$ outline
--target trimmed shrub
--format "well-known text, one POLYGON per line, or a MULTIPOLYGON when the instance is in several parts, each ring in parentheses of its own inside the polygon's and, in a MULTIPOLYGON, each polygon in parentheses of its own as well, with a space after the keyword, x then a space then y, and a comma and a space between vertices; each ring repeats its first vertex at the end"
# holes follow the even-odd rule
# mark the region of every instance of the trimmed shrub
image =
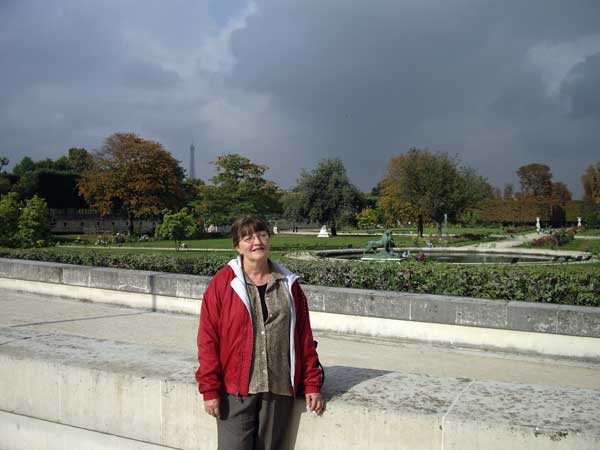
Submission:
MULTIPOLYGON (((600 306, 600 272, 596 266, 588 268, 574 267, 545 265, 544 266, 476 265, 419 264, 415 262, 394 263, 343 261, 309 261, 281 258, 281 262, 292 271, 300 275, 305 283, 326 286, 461 296, 493 299, 593 306, 600 306)), ((0 257, 48 261, 73 264, 213 276, 232 256, 191 254, 181 255, 113 255, 103 252, 76 253, 57 249, 28 250, 0 249, 0 257)))

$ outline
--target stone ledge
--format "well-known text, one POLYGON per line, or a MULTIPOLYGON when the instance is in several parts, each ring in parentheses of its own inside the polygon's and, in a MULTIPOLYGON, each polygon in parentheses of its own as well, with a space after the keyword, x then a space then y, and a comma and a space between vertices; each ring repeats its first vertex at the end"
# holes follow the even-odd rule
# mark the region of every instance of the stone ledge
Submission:
MULTIPOLYGON (((600 428, 596 414, 600 407, 600 391, 558 388, 536 385, 524 385, 455 378, 444 378, 335 366, 329 368, 324 393, 328 403, 327 410, 321 418, 302 413, 304 403, 298 399, 292 421, 289 445, 297 450, 320 448, 346 450, 370 448, 431 450, 442 448, 468 450, 497 450, 509 448, 547 449, 591 449, 600 447, 600 428)), ((0 335, 0 410, 64 425, 168 447, 195 449, 216 448, 215 420, 204 414, 193 376, 196 366, 195 355, 162 351, 143 346, 96 339, 4 328, 0 335)))
MULTIPOLYGON (((447 296, 303 285, 311 310, 316 312, 432 323, 587 337, 600 337, 600 308, 523 302, 516 302, 447 296)), ((0 258, 0 278, 14 279, 144 294, 169 298, 201 299, 204 291, 208 285, 210 277, 131 270, 93 267, 0 258)))

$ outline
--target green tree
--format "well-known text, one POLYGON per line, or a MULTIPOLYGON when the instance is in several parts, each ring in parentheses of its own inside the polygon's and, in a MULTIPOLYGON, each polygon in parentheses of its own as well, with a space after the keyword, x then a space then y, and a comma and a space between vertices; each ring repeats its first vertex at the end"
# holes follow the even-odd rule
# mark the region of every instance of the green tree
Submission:
POLYGON ((22 158, 20 162, 16 164, 13 168, 12 173, 17 176, 21 176, 28 172, 32 172, 36 167, 35 162, 29 157, 27 156, 22 158))
POLYGON ((24 247, 43 246, 48 240, 50 233, 50 224, 49 211, 45 200, 37 196, 35 196, 26 201, 21 214, 18 220, 17 237, 20 245, 24 247))
POLYGON ((212 185, 201 185, 197 187, 198 199, 193 204, 195 211, 208 223, 216 225, 230 224, 237 217, 242 214, 255 214, 265 217, 280 213, 281 209, 279 201, 281 195, 275 183, 264 178, 264 173, 269 168, 265 165, 255 164, 249 159, 238 154, 227 154, 218 157, 213 163, 217 172, 216 176, 211 179, 212 185))
POLYGON ((418 215, 418 224, 419 234, 422 235, 424 217, 428 218, 434 222, 440 235, 445 213, 451 220, 455 220, 458 214, 470 207, 474 206, 490 195, 491 187, 484 178, 478 175, 476 171, 466 166, 459 166, 458 160, 445 153, 434 153, 428 150, 417 149, 413 148, 404 154, 393 158, 389 161, 383 181, 383 205, 408 203, 418 215))
POLYGON ((128 218, 129 233, 133 233, 133 219, 138 218, 158 216, 163 209, 175 210, 182 206, 184 199, 184 191, 183 187, 184 173, 178 162, 160 143, 144 139, 132 133, 125 134, 117 133, 108 137, 102 149, 92 155, 89 166, 83 173, 79 186, 80 191, 91 206, 104 215, 124 210, 128 218))
POLYGON ((67 156, 63 156, 57 159, 54 164, 54 169, 68 171, 78 174, 82 173, 90 167, 92 155, 84 148, 77 148, 69 148, 67 156))
POLYGON ((302 192, 286 191, 281 198, 281 203, 283 211, 283 217, 290 222, 295 223, 300 223, 305 222, 306 218, 304 208, 307 202, 302 192))
MULTIPOLYGON (((337 224, 349 224, 355 222, 356 214, 365 203, 361 193, 348 179, 343 162, 339 159, 325 159, 320 162, 315 169, 310 172, 302 170, 293 191, 299 194, 296 198, 300 204, 293 207, 296 211, 300 211, 302 216, 313 222, 317 222, 322 225, 329 225, 332 235, 337 235, 337 224)), ((289 203, 288 208, 293 206, 289 203)))
POLYGON ((162 223, 157 229, 157 235, 163 239, 174 241, 175 249, 178 251, 181 247, 181 242, 186 239, 189 239, 196 233, 197 229, 193 216, 189 214, 188 208, 182 208, 179 212, 171 213, 165 210, 162 223))
POLYGON ((9 159, 6 157, 0 155, 0 195, 3 195, 9 191, 11 187, 11 183, 7 176, 3 171, 3 168, 9 164, 9 159))
POLYGON ((14 247, 17 243, 17 238, 16 234, 18 227, 21 206, 19 202, 17 193, 13 192, 9 192, 0 198, 0 246, 7 247, 14 247))
POLYGON ((362 209, 356 216, 358 228, 364 228, 362 229, 371 228, 378 224, 377 223, 378 217, 376 210, 370 207, 362 209))
POLYGON ((83 208, 87 206, 85 202, 79 193, 78 185, 81 171, 87 166, 90 156, 85 149, 71 148, 68 156, 63 156, 54 161, 50 159, 34 161, 29 157, 25 157, 13 168, 13 176, 17 180, 13 189, 18 192, 21 200, 27 199, 37 195, 45 199, 48 204, 49 208, 61 209, 72 208, 83 208))

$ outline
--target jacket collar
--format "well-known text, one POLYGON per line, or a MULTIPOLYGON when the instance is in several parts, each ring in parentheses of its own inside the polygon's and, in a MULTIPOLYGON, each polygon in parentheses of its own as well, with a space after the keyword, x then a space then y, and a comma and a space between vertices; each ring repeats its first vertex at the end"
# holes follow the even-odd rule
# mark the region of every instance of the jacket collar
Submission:
MULTIPOLYGON (((240 255, 238 257, 229 261, 228 265, 233 270, 235 277, 230 283, 231 286, 244 303, 249 313, 251 314, 251 305, 246 286, 242 263, 242 259, 240 255)), ((290 295, 292 295, 291 290, 293 283, 300 277, 278 263, 270 260, 271 263, 275 272, 280 274, 285 278, 290 295)))

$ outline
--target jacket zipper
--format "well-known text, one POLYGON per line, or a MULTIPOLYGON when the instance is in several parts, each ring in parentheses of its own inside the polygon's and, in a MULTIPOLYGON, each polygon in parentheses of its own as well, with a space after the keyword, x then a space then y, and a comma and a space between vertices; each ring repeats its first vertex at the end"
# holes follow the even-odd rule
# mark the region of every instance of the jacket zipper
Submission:
POLYGON ((246 335, 247 327, 247 323, 245 323, 243 331, 242 342, 242 344, 240 350, 240 364, 239 368, 238 387, 238 394, 237 392, 238 397, 241 397, 241 392, 240 394, 241 386, 241 381, 243 365, 244 361, 243 357, 244 353, 246 335))
MULTIPOLYGON (((240 350, 240 364, 238 380, 238 396, 241 398, 242 397, 240 392, 241 388, 241 381, 243 365, 244 360, 243 360, 245 344, 248 323, 247 321, 244 325, 242 340, 242 344, 240 350)), ((246 281, 245 273, 243 279, 247 297, 250 301, 250 297, 246 281)), ((252 317, 249 312, 250 317, 250 321, 252 324, 252 317)), ((252 354, 251 357, 252 359, 252 354)))

